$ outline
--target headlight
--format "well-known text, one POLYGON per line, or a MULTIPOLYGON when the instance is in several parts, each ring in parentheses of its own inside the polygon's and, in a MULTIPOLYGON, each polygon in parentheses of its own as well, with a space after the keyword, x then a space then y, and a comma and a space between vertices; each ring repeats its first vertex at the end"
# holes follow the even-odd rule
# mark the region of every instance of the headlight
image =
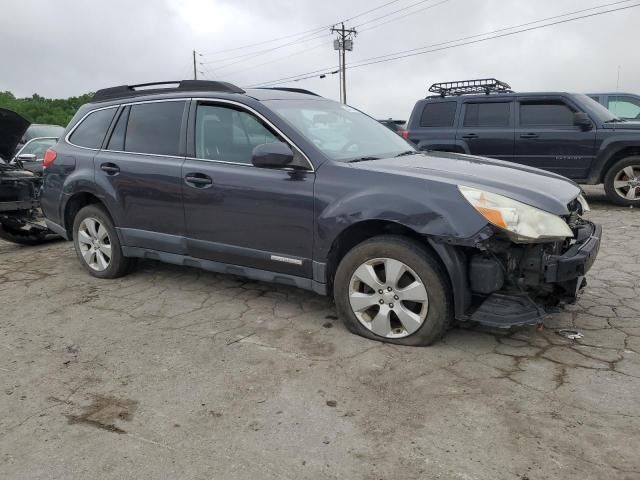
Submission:
POLYGON ((587 202, 587 201, 581 193, 577 198, 577 200, 580 204, 582 208, 582 213, 590 212, 590 208, 587 202))
POLYGON ((459 190, 468 202, 490 223, 504 230, 514 242, 527 243, 563 239, 567 237, 573 237, 572 231, 563 219, 555 215, 498 194, 488 192, 465 186, 458 186, 459 190))

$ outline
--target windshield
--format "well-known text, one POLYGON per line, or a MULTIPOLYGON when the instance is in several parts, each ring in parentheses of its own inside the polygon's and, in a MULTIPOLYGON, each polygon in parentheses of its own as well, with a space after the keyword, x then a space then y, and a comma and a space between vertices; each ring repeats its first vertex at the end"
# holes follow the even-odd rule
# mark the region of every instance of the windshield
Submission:
POLYGON ((28 129, 25 135, 25 139, 30 139, 40 137, 57 137, 61 136, 64 131, 64 127, 59 126, 55 125, 32 125, 28 129))
POLYGON ((620 119, 605 107, 590 97, 586 95, 582 94, 575 94, 575 96, 589 108, 592 112, 597 115, 598 119, 603 122, 615 121, 619 121, 620 119))
POLYGON ((351 107, 330 101, 316 100, 270 100, 265 102, 289 124, 317 146, 321 151, 333 160, 344 161, 391 157, 410 150, 415 150, 413 146, 407 142, 401 137, 374 119, 351 107))

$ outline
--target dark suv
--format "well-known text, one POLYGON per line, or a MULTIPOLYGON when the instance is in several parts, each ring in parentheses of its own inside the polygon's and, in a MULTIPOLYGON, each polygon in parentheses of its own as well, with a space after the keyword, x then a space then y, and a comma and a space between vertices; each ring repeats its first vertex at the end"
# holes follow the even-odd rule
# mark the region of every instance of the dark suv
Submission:
POLYGON ((408 345, 428 345, 442 336, 453 317, 502 327, 540 323, 547 308, 573 301, 585 284, 584 276, 597 256, 601 228, 581 218, 587 207, 576 184, 552 173, 482 158, 447 153, 421 154, 397 134, 357 110, 304 91, 269 89, 244 90, 224 82, 184 81, 176 87, 141 90, 126 86, 97 91, 93 101, 80 109, 58 144, 47 152, 41 201, 49 227, 71 241, 84 268, 95 277, 114 278, 129 272, 135 258, 147 258, 304 288, 333 296, 339 313, 351 331, 370 338, 408 345))
POLYGON ((408 139, 421 150, 438 150, 486 156, 539 168, 563 175, 583 184, 604 184, 608 199, 618 204, 628 206, 640 205, 640 123, 629 122, 619 118, 597 102, 585 95, 558 92, 514 93, 506 83, 491 79, 434 84, 429 91, 437 94, 417 101, 408 123, 408 139))

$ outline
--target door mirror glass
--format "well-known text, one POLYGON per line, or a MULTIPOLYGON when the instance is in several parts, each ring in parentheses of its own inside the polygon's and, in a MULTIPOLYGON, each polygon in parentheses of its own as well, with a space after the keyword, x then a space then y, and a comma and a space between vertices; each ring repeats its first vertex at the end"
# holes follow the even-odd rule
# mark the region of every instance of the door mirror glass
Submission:
POLYGON ((586 113, 582 112, 576 112, 574 115, 574 122, 573 120, 574 125, 580 127, 584 129, 588 129, 592 127, 592 123, 589 117, 586 113))
POLYGON ((253 150, 252 155, 252 162, 254 166, 264 168, 282 168, 288 166, 293 162, 294 156, 293 152, 287 144, 282 142, 274 142, 257 145, 253 150))
POLYGON ((37 161, 37 155, 33 154, 21 154, 16 157, 19 161, 26 162, 33 162, 37 161))

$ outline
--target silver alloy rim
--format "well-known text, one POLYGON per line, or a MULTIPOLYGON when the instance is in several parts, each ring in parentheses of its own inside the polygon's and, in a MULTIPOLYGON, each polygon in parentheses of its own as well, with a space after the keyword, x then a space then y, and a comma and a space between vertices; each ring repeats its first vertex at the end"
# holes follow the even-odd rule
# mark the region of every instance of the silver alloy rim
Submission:
POLYGON ((619 196, 627 200, 636 201, 640 198, 640 165, 631 165, 624 168, 617 173, 614 180, 614 189, 619 196))
POLYGON ((110 238, 106 229, 96 218, 88 217, 81 222, 78 232, 78 243, 82 257, 88 266, 93 270, 100 272, 106 270, 109 266, 112 256, 112 248, 110 238))
POLYGON ((419 329, 427 316, 428 308, 428 294, 425 286, 417 274, 408 266, 402 262, 391 258, 375 258, 364 263, 357 268, 351 277, 349 289, 349 298, 351 307, 356 317, 362 325, 377 335, 386 338, 401 338, 411 335, 419 329))

